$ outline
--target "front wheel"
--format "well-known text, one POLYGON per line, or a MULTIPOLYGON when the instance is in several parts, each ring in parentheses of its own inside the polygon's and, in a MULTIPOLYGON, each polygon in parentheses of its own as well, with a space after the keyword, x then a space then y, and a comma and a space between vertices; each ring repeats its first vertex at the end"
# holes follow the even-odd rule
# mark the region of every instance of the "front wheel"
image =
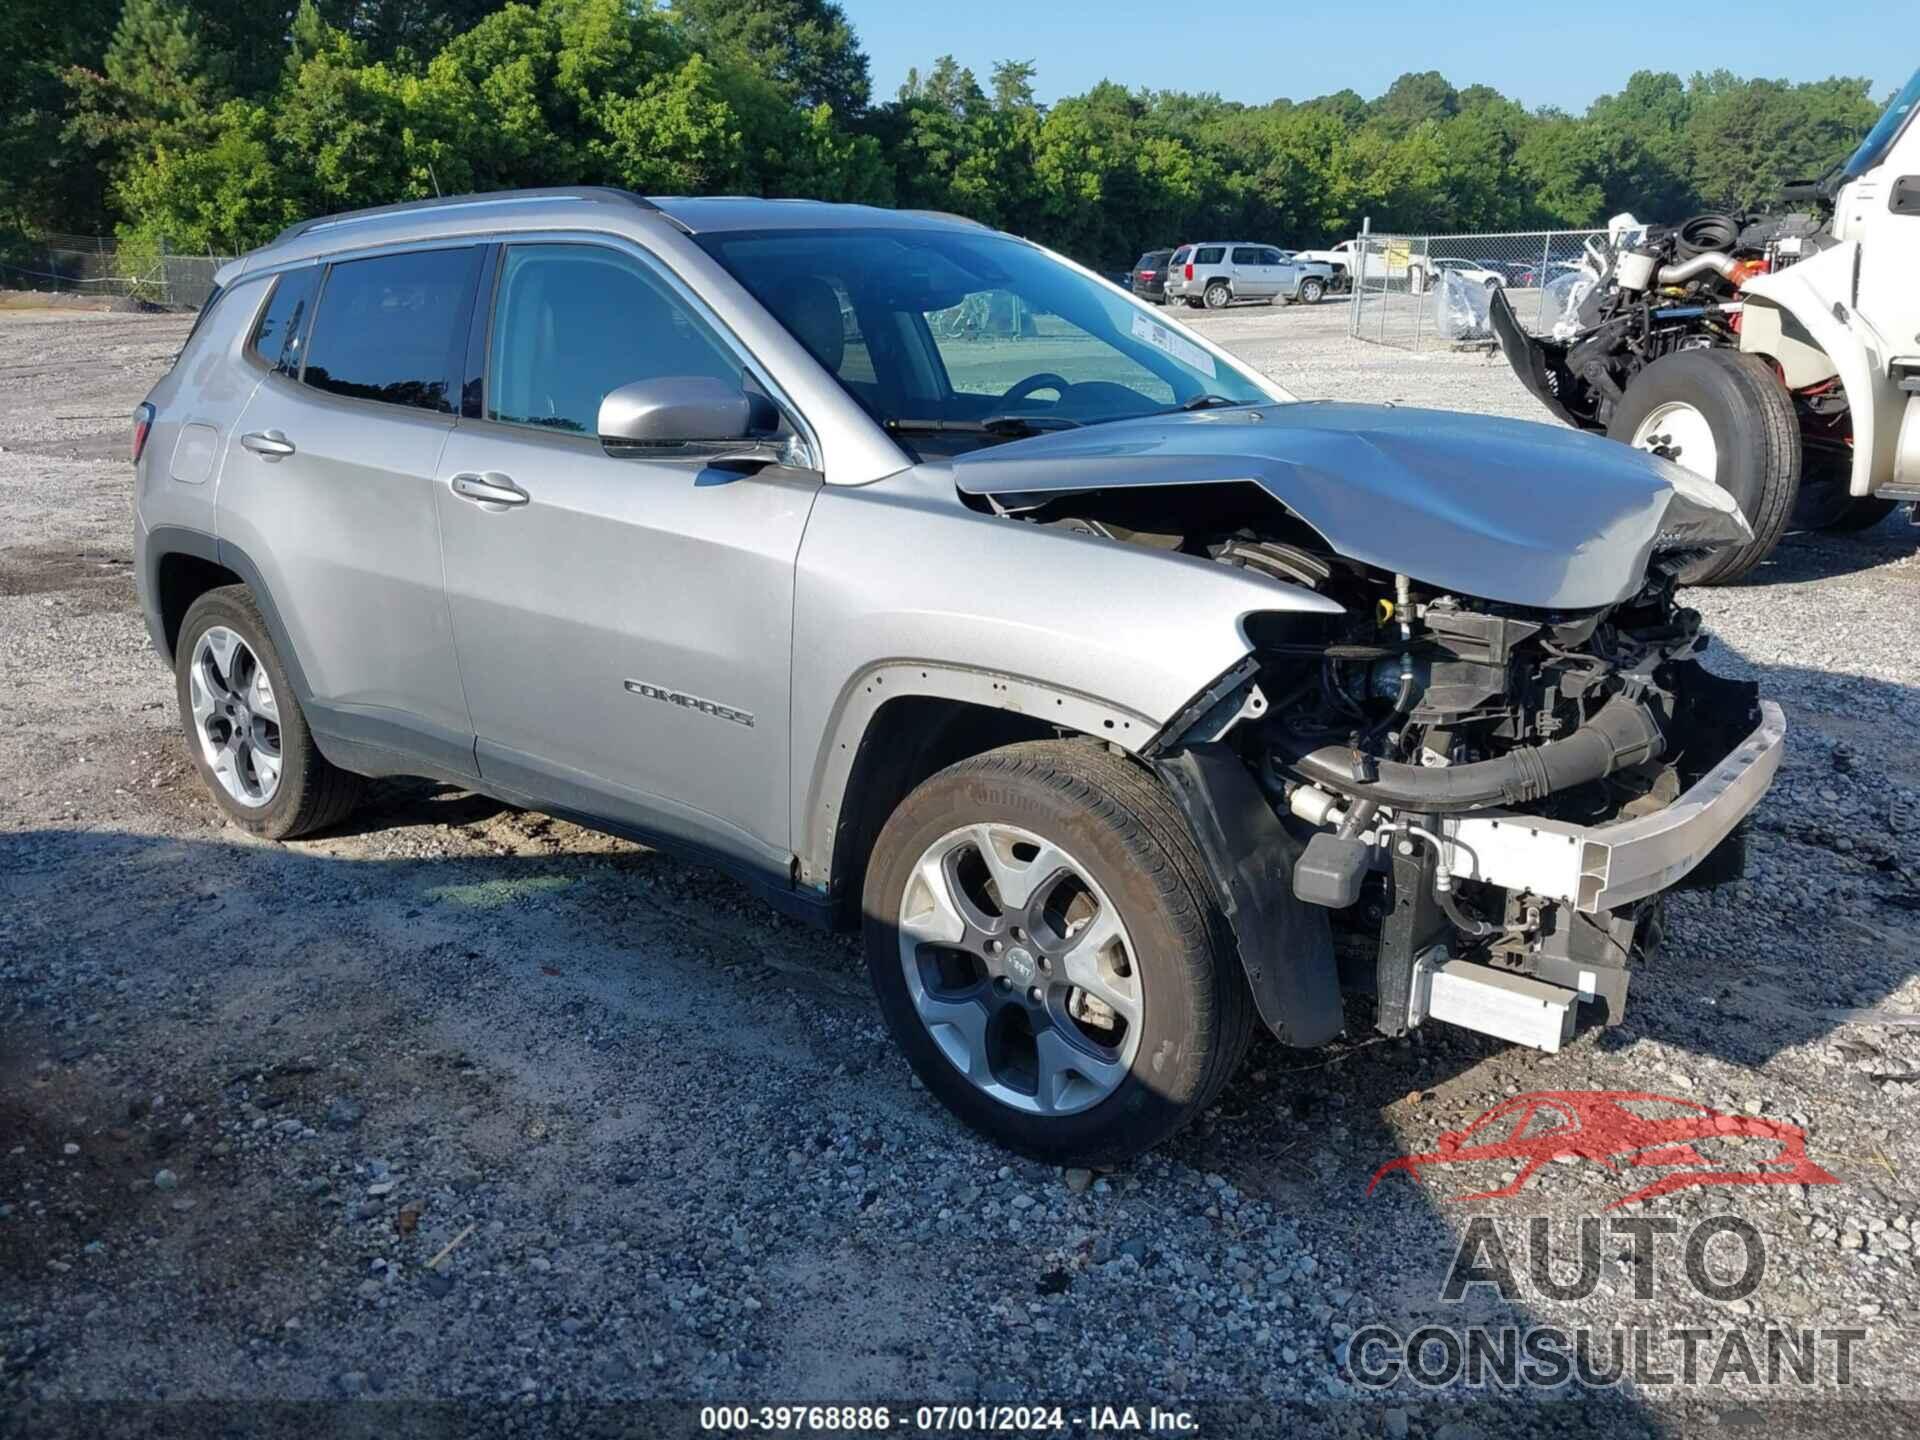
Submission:
POLYGON ((1310 305, 1318 304, 1325 295, 1325 285, 1318 278, 1309 278, 1302 281, 1296 297, 1302 302, 1310 305))
POLYGON ((1673 353, 1653 362, 1633 378, 1607 426, 1608 436, 1654 453, 1712 480, 1735 497, 1754 534, 1748 545, 1713 552, 1681 573, 1682 583, 1704 585, 1728 583, 1743 577, 1769 555, 1787 529, 1799 487, 1802 455, 1798 423, 1788 394, 1769 365, 1757 356, 1721 349, 1697 349, 1673 353))
POLYGON ((235 585, 206 592, 188 608, 176 644, 175 667, 180 714, 196 769, 225 814, 243 829, 269 839, 289 839, 336 823, 350 812, 360 793, 361 779, 332 765, 317 749, 277 648, 249 589, 235 585))
POLYGON ((884 825, 869 864, 863 896, 869 970, 886 1020, 923 1084, 962 1120, 1004 1146, 1055 1164, 1110 1164, 1140 1153, 1175 1132, 1213 1101, 1243 1055, 1252 1027, 1252 1000, 1189 829, 1164 789, 1133 763, 1081 742, 1045 741, 1006 747, 956 764, 916 788, 884 825))

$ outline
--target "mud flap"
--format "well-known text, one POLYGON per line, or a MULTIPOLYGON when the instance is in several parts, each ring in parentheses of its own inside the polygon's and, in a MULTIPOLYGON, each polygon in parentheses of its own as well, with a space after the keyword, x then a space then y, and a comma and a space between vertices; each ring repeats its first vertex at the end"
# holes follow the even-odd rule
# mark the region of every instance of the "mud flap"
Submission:
POLYGON ((1592 421, 1579 419, 1559 397, 1570 392, 1576 382, 1564 362, 1564 347, 1542 341, 1528 333, 1520 323, 1503 291, 1495 289, 1491 296, 1489 320, 1502 352, 1524 387, 1554 415, 1567 424, 1582 429, 1592 428, 1592 421))
POLYGON ((1303 847, 1282 825, 1238 755, 1220 743, 1202 743, 1161 755, 1152 762, 1190 823, 1239 946, 1242 963, 1262 1020, 1283 1043, 1300 1048, 1315 1048, 1335 1038, 1344 1024, 1330 925, 1325 910, 1299 901, 1292 892, 1292 870, 1303 847))

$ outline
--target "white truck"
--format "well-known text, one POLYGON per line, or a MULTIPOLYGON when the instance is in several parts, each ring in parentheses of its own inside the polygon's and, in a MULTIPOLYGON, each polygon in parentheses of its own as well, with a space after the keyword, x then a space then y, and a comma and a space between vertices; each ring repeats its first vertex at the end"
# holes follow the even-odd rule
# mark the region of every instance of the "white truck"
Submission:
POLYGON ((1920 502, 1920 121, 1920 73, 1913 75, 1850 157, 1816 180, 1788 187, 1781 197, 1790 214, 1697 216, 1676 226, 1653 226, 1613 247, 1598 285, 1580 305, 1576 323, 1548 338, 1529 335, 1497 295, 1490 318, 1509 360, 1528 389, 1561 419, 1663 456, 1714 481, 1736 497, 1755 534, 1751 543, 1704 560, 1684 577, 1692 583, 1729 583, 1754 569, 1789 529, 1859 530, 1878 523, 1900 502, 1920 502))
POLYGON ((1424 292, 1431 270, 1424 255, 1416 251, 1412 242, 1404 238, 1383 236, 1364 236, 1342 241, 1327 249, 1297 251, 1298 260, 1323 262, 1333 268, 1332 290, 1336 292, 1352 290, 1356 278, 1379 287, 1382 282, 1402 282, 1415 293, 1424 292))

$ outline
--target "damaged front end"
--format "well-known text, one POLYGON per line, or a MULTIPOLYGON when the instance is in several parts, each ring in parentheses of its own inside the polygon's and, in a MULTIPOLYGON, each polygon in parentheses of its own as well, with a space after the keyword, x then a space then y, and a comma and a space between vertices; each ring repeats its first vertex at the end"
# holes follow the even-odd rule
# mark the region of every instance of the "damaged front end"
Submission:
POLYGON ((1699 616, 1675 603, 1675 575, 1704 550, 1743 538, 1746 526, 1674 492, 1675 515, 1646 536, 1623 524, 1574 541, 1548 586, 1510 567, 1461 583, 1476 557, 1433 547, 1405 525, 1408 506, 1431 508, 1453 531, 1541 545, 1549 511, 1490 514, 1441 482, 1427 482, 1365 528, 1335 535, 1325 509, 1309 523, 1318 492, 1256 465, 1249 484, 1045 486, 1047 467, 1013 464, 998 473, 1021 483, 1004 489, 962 479, 1007 518, 1233 565, 1336 602, 1340 613, 1273 612, 1245 618, 1251 653, 1172 720, 1141 754, 1163 776, 1192 822, 1233 926, 1262 1017, 1287 1044, 1321 1045, 1344 1026, 1343 995, 1371 994, 1376 1029, 1393 1036, 1434 1018, 1553 1051, 1570 1035, 1582 1003, 1611 1024, 1621 1020, 1632 965, 1657 945, 1665 890, 1735 880, 1744 867, 1742 822, 1769 787, 1784 744, 1784 719, 1749 683, 1725 680, 1702 668, 1699 616), (1619 593, 1565 583, 1574 574, 1623 579, 1619 593))
MULTIPOLYGON (((1293 900, 1327 914, 1340 989, 1374 994, 1376 1029, 1391 1036, 1434 1018, 1552 1051, 1570 1035, 1583 1001, 1611 1024, 1622 1019, 1631 966, 1657 946, 1665 890, 1730 882, 1744 870, 1743 821, 1770 785, 1784 742, 1784 719, 1751 683, 1726 680, 1702 668, 1698 615, 1673 604, 1671 579, 1658 576, 1626 604, 1583 613, 1536 612, 1430 591, 1407 578, 1345 568, 1329 581, 1349 588, 1349 619, 1326 624, 1318 637, 1257 635, 1255 652, 1207 721, 1164 739, 1152 757, 1194 814, 1223 792, 1246 804, 1232 766, 1256 785, 1276 816, 1265 853, 1280 856, 1293 900)), ((1311 994, 1296 977, 1286 991, 1311 994)))

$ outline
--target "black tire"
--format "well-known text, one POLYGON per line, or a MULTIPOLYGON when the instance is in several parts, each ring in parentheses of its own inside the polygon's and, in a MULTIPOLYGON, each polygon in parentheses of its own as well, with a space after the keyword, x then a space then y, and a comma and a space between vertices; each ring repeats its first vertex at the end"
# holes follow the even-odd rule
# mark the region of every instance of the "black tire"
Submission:
POLYGON ((1232 303, 1233 295, 1229 285, 1220 280, 1207 285, 1203 295, 1204 305, 1209 309, 1225 309, 1232 303))
POLYGON ((1893 500, 1864 496, 1852 498, 1838 514, 1820 528, 1830 533, 1856 533, 1875 527, 1890 515, 1900 502, 1893 500))
POLYGON ((1743 547, 1715 552, 1682 572, 1682 583, 1698 585, 1726 584, 1744 577, 1771 553, 1787 529, 1799 487, 1802 457, 1799 429, 1790 398, 1769 364, 1760 357, 1721 349, 1680 351, 1655 361, 1633 378, 1607 427, 1608 437, 1630 443, 1642 422, 1662 404, 1681 402, 1697 408, 1713 432, 1717 457, 1715 482, 1734 496, 1753 531, 1754 541, 1743 547))
POLYGON ((1140 1153, 1179 1130, 1214 1101, 1245 1053, 1253 1025, 1253 1005, 1235 948, 1190 831, 1164 787, 1133 763, 1084 742, 1044 741, 1009 746, 954 764, 914 790, 884 825, 867 868, 863 909, 868 966, 885 1020, 921 1080, 959 1118, 1002 1145, 1051 1164, 1112 1164, 1140 1153), (1078 1113, 1046 1116, 1015 1109, 977 1088, 940 1050, 913 1005, 904 975, 897 919, 914 865, 928 849, 957 828, 975 822, 1015 824, 1068 850, 1112 900, 1135 943, 1144 999, 1140 1040, 1131 1071, 1105 1099, 1078 1113))
POLYGON ((352 811, 364 786, 362 779, 333 765, 318 751, 273 638, 247 586, 235 585, 212 590, 199 597, 186 611, 175 648, 176 693, 190 756, 210 794, 233 823, 255 835, 274 840, 295 838, 338 823, 352 811), (224 790, 203 753, 192 712, 189 671, 198 640, 216 624, 236 633, 254 653, 271 683, 277 712, 282 767, 277 790, 263 807, 244 807, 224 790))
POLYGON ((1297 292, 1297 300, 1309 305, 1317 305, 1325 297, 1325 286, 1319 279, 1310 277, 1302 281, 1297 292))

